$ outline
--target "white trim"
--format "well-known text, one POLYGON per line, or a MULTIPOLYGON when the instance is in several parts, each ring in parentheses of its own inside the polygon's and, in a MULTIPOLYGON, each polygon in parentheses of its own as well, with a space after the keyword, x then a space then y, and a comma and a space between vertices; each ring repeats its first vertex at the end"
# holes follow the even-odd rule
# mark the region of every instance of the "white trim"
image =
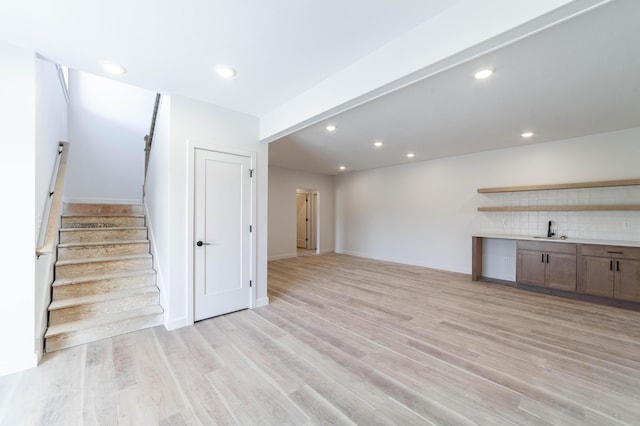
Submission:
POLYGON ((257 263, 257 180, 257 151, 253 151, 199 143, 188 139, 186 145, 187 153, 187 174, 188 174, 186 195, 187 217, 186 239, 187 267, 187 275, 186 279, 187 287, 187 312, 186 325, 194 324, 194 254, 195 240, 194 236, 195 228, 195 150, 199 149, 226 154, 248 157, 251 159, 251 167, 253 171, 253 177, 251 181, 251 222, 253 230, 251 234, 251 245, 249 278, 253 283, 250 292, 249 310, 263 305, 263 299, 268 301, 268 297, 256 301, 258 284, 256 279, 257 263))
POLYGON ((148 231, 148 239, 150 243, 150 252, 152 256, 153 267, 156 272, 156 284, 160 292, 160 304, 164 311, 163 321, 165 328, 169 329, 168 317, 170 316, 167 314, 168 308, 166 294, 168 291, 164 283, 164 277, 159 259, 157 247, 155 241, 154 235, 147 203, 144 200, 143 204, 144 208, 145 224, 148 231))
MULTIPOLYGON (((44 354, 44 349, 45 341, 44 336, 48 327, 48 307, 51 303, 52 285, 54 281, 54 266, 57 256, 53 253, 45 253, 36 258, 35 263, 35 268, 36 272, 35 279, 46 284, 41 287, 47 290, 41 300, 36 295, 35 300, 35 346, 36 356, 39 363, 44 354), (36 303, 40 301, 40 306, 36 303)), ((56 233, 56 239, 54 247, 57 247, 59 233, 56 233)))
POLYGON ((256 300, 256 304, 255 308, 256 308, 268 305, 269 303, 269 299, 268 297, 264 297, 256 300))
POLYGON ((285 259, 293 258, 297 257, 297 253, 287 253, 287 254, 271 256, 268 257, 268 261, 280 260, 285 259))
POLYGON ((187 254, 186 273, 187 274, 186 281, 186 319, 187 325, 192 325, 194 322, 194 288, 195 284, 194 277, 194 253, 195 211, 194 207, 195 199, 195 151, 199 146, 187 138, 186 144, 187 172, 187 189, 185 194, 186 198, 187 220, 185 232, 186 238, 186 245, 185 250, 187 254))
POLYGON ((183 317, 181 318, 175 319, 168 322, 165 326, 167 330, 173 330, 187 326, 193 324, 193 320, 189 321, 187 317, 183 317))
POLYGON ((383 257, 376 257, 358 252, 352 251, 335 251, 336 254, 342 254, 367 259, 399 264, 413 266, 415 266, 432 270, 445 272, 458 274, 470 276, 470 273, 460 272, 450 269, 439 268, 429 265, 422 263, 410 262, 404 259, 400 259, 383 257))

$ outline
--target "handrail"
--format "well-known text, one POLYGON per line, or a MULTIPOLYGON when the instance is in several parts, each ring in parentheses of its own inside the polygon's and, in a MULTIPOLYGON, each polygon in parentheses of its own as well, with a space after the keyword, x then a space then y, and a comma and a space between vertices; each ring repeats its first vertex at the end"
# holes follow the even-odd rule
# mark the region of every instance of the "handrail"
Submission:
POLYGON ((48 203, 50 203, 49 212, 47 217, 46 228, 43 244, 36 249, 36 254, 38 257, 43 254, 49 254, 54 252, 56 240, 56 234, 58 231, 60 218, 62 210, 63 191, 69 147, 67 142, 59 142, 59 160, 57 172, 55 172, 55 183, 53 190, 49 189, 49 196, 48 203))
POLYGON ((143 194, 146 183, 147 173, 150 156, 155 129, 159 106, 161 94, 156 92, 156 95, 150 128, 149 134, 144 137, 145 145, 145 166, 144 171, 143 194))

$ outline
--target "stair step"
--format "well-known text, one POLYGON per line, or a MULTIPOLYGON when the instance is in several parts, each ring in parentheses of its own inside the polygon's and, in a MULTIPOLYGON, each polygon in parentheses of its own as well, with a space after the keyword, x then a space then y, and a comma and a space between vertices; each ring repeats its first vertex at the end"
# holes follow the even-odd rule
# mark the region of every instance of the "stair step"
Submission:
POLYGON ((63 215, 61 219, 61 228, 88 228, 123 227, 141 227, 145 225, 145 220, 144 215, 108 215, 104 216, 88 215, 63 215))
POLYGON ((130 240, 143 240, 147 239, 147 227, 114 227, 112 228, 64 228, 60 229, 60 243, 98 242, 130 240))
POLYGON ((115 292, 83 296, 52 301, 49 307, 49 322, 50 326, 82 320, 94 319, 109 314, 137 309, 146 306, 151 306, 159 304, 159 289, 154 285, 136 288, 131 288, 115 292))
POLYGON ((83 259, 112 256, 143 254, 149 253, 149 240, 125 240, 123 241, 93 242, 81 243, 66 243, 58 245, 58 260, 83 259))
POLYGON ((94 204, 72 203, 65 203, 63 209, 63 214, 68 215, 99 215, 103 216, 108 215, 119 215, 140 214, 144 214, 144 210, 142 204, 94 204))
POLYGON ((49 352, 162 324, 163 310, 159 303, 159 290, 156 284, 156 273, 153 268, 143 206, 126 204, 86 204, 66 203, 63 209, 54 282, 52 286, 52 300, 49 307, 49 327, 45 335, 45 350, 49 352))
POLYGON ((116 292, 130 288, 144 287, 150 285, 155 285, 156 274, 154 270, 150 269, 147 270, 115 273, 62 279, 56 279, 52 285, 52 300, 58 300, 104 293, 107 292, 116 292))
POLYGON ((68 278, 75 278, 89 275, 93 275, 117 272, 134 271, 138 271, 148 269, 152 269, 152 255, 148 254, 141 254, 98 258, 62 260, 55 262, 55 276, 57 279, 68 278))
POLYGON ((63 324, 49 326, 45 335, 46 343, 45 351, 49 352, 127 333, 162 324, 163 310, 159 305, 154 305, 132 310, 105 315, 97 318, 80 320, 63 324))

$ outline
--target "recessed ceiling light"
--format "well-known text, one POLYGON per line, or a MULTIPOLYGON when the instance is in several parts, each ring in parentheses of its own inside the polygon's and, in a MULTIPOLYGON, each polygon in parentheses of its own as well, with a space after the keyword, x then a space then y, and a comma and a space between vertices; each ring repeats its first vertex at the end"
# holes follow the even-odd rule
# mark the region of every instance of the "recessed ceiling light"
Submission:
POLYGON ((529 138, 533 136, 534 134, 535 133, 531 132, 527 131, 529 132, 525 132, 521 134, 521 137, 525 138, 529 138))
POLYGON ((339 169, 342 171, 346 170, 346 166, 342 165, 338 167, 340 168, 339 169))
POLYGON ((485 79, 491 76, 494 72, 494 70, 489 68, 484 68, 486 69, 482 69, 476 72, 474 76, 477 79, 485 79))
POLYGON ((127 70, 124 66, 114 63, 105 61, 101 63, 101 64, 104 70, 111 74, 120 75, 124 74, 128 71, 127 70))
POLYGON ((235 76, 237 71, 233 68, 229 66, 225 65, 218 65, 214 67, 215 72, 221 77, 224 78, 231 78, 235 76))
POLYGON ((334 125, 327 125, 326 128, 327 131, 332 132, 336 130, 336 126, 334 125))
POLYGON ((380 147, 383 146, 383 142, 381 141, 376 141, 375 143, 374 141, 374 146, 376 147, 380 147))
POLYGON ((413 153, 408 153, 407 156, 407 158, 414 158, 415 156, 415 154, 413 153))

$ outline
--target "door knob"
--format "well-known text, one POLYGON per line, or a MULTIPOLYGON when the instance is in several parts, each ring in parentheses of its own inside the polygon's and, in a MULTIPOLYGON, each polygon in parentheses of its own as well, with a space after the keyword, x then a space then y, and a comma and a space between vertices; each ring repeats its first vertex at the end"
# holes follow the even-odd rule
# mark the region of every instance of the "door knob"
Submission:
POLYGON ((199 241, 195 244, 199 247, 203 246, 204 245, 210 245, 210 243, 204 243, 203 241, 199 241))

